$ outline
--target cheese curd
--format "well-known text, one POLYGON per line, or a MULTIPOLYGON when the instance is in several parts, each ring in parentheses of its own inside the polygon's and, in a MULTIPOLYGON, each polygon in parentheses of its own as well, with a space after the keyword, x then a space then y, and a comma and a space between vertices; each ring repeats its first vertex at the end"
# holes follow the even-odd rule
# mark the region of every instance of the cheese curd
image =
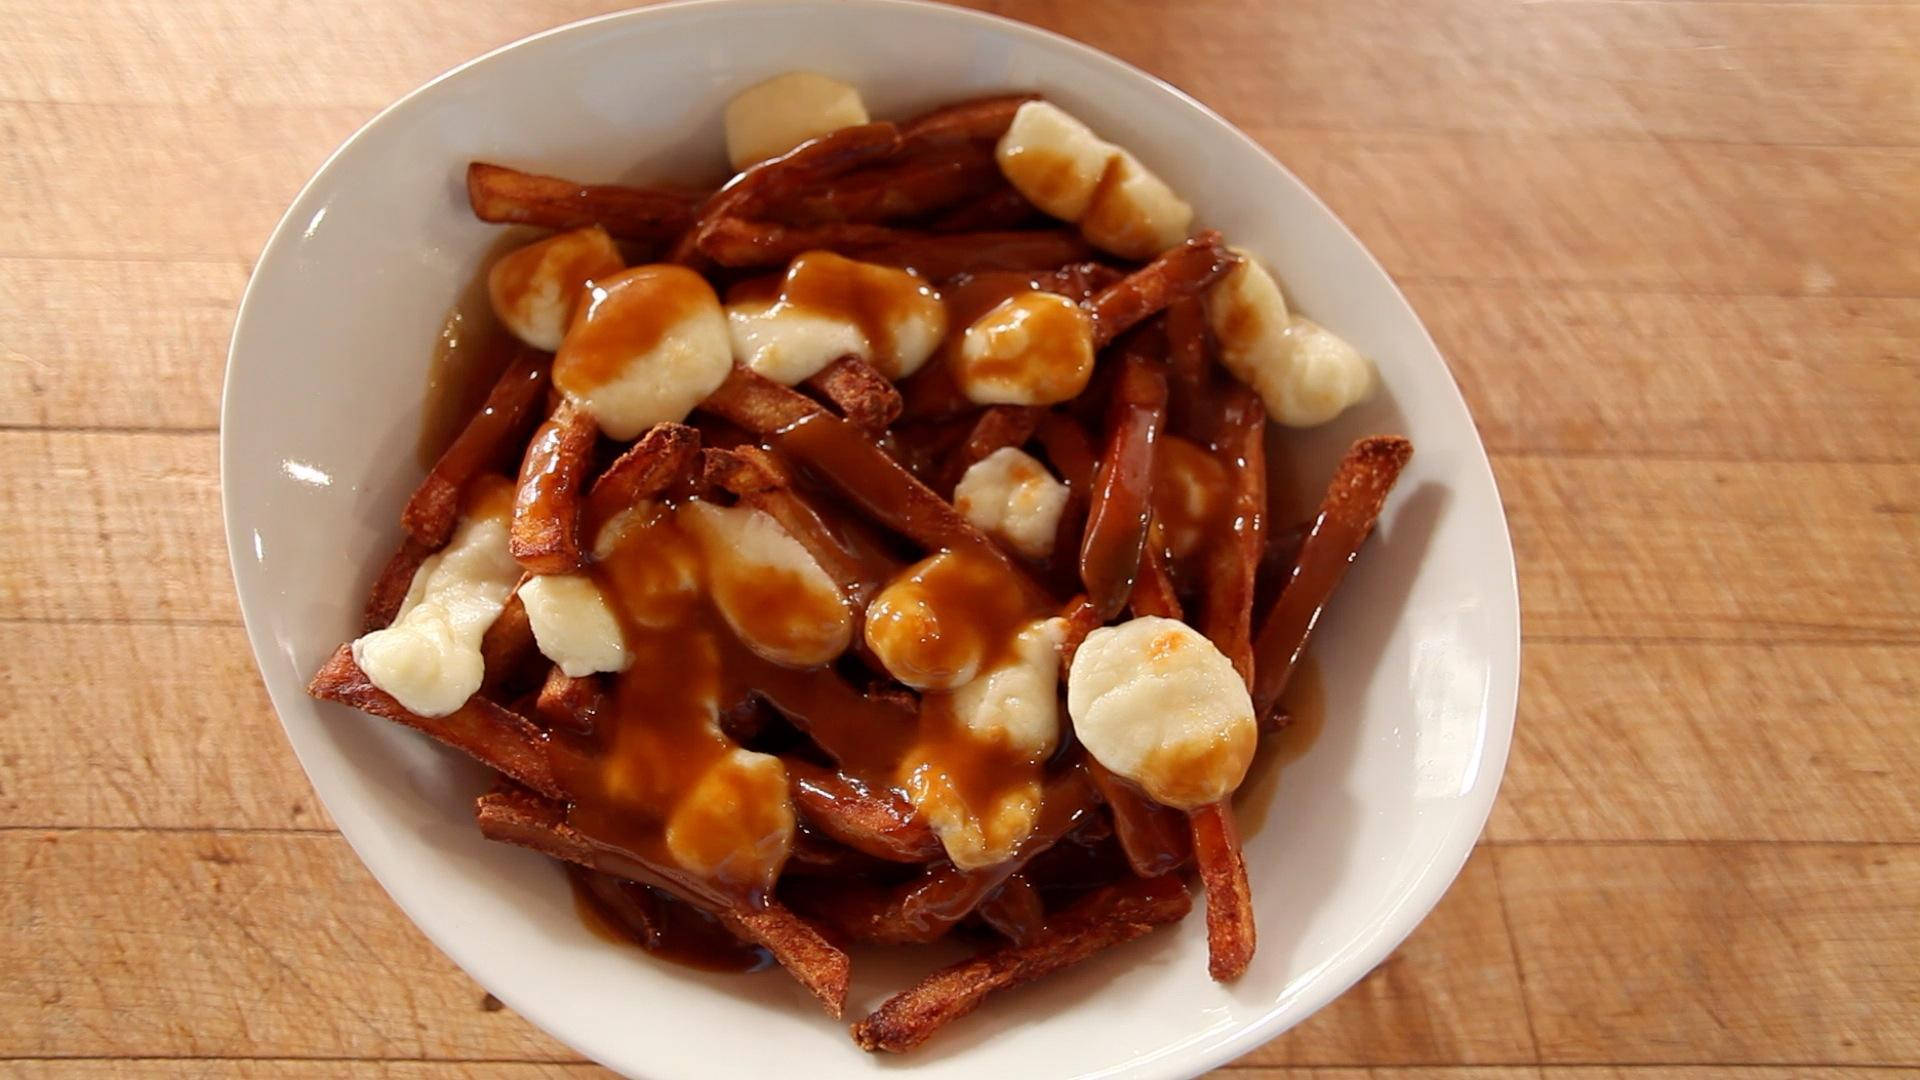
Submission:
POLYGON ((523 583, 518 590, 540 653, 559 666, 568 677, 579 678, 595 673, 624 671, 633 660, 615 616, 595 583, 585 575, 535 575, 523 583))
POLYGON ((628 619, 644 629, 665 629, 683 624, 700 601, 703 563, 698 550, 678 529, 675 511, 669 506, 643 500, 606 522, 596 536, 593 554, 628 619), (617 553, 642 552, 642 558, 616 558, 617 553))
POLYGON ((1052 552, 1061 517, 1069 498, 1068 486, 1054 478, 1042 463, 1017 448, 1009 447, 997 450, 968 468, 955 488, 954 505, 969 522, 1029 559, 1040 560, 1052 552))
POLYGON ((706 878, 744 884, 757 891, 771 890, 790 850, 796 822, 785 767, 779 758, 734 747, 712 764, 674 807, 664 830, 667 850, 682 868, 706 878))
POLYGON ((1078 224, 1084 237, 1097 247, 1130 258, 1147 259, 1180 242, 1191 227, 1193 211, 1167 184, 1124 149, 1103 140, 1079 120, 1050 102, 1034 101, 1021 106, 996 148, 996 160, 1004 177, 1033 204, 1054 217, 1078 224))
POLYGON ((1371 394, 1375 380, 1373 366, 1348 343, 1306 319, 1290 315, 1279 285, 1263 266, 1247 252, 1235 249, 1242 262, 1209 289, 1205 301, 1209 322, 1218 341, 1222 364, 1238 379, 1258 393, 1271 419, 1288 426, 1303 427, 1324 423, 1371 394))
POLYGON ((956 716, 975 737, 1000 740, 1014 749, 1035 758, 1043 758, 1057 747, 1059 730, 1058 695, 1060 656, 1068 628, 1065 619, 1054 617, 1028 623, 1013 640, 1011 660, 972 679, 952 693, 952 706, 956 716))
POLYGON ((989 806, 971 806, 959 797, 950 777, 934 768, 923 767, 910 773, 901 786, 940 840, 951 862, 960 870, 974 870, 998 864, 1012 857, 1038 821, 1043 786, 1037 779, 1008 785, 999 791, 989 806))
POLYGON ((988 657, 992 629, 1006 619, 1007 612, 999 609, 1022 602, 1018 595, 1010 595, 1000 569, 978 556, 943 550, 900 573, 869 604, 864 623, 864 637, 871 651, 890 675, 906 685, 922 691, 954 690, 973 680, 988 657))
POLYGON ((802 254, 792 262, 773 300, 740 300, 727 305, 728 322, 735 359, 756 372, 784 385, 797 385, 842 356, 853 356, 865 361, 890 378, 899 379, 920 369, 943 340, 947 329, 946 307, 928 283, 908 271, 852 260, 826 250, 802 254))
POLYGON ((479 688, 485 675, 480 640, 501 611, 522 573, 507 549, 507 516, 502 512, 463 518, 446 547, 426 559, 416 572, 399 613, 388 627, 365 634, 350 645, 354 661, 373 683, 409 711, 425 717, 442 717, 457 711, 479 688))
POLYGON ((769 662, 802 670, 828 663, 845 651, 851 642, 852 615, 838 587, 805 547, 765 512, 745 506, 725 507, 705 501, 692 501, 679 508, 680 518, 704 544, 708 595, 721 616, 744 644, 769 662))
POLYGON ((1048 405, 1070 400, 1084 390, 1092 375, 1095 354, 1092 321, 1083 307, 1066 297, 1044 291, 1026 291, 1009 298, 979 317, 966 330, 950 361, 950 371, 966 398, 979 404, 1048 405))
POLYGON ((844 127, 869 123, 868 113, 856 88, 816 72, 794 71, 769 78, 735 95, 727 104, 723 117, 729 161, 736 170, 781 154, 806 141, 844 127))
POLYGON ((488 273, 488 289, 492 310, 500 323, 527 345, 551 353, 559 348, 584 288, 590 280, 607 278, 621 271, 625 264, 611 237, 601 227, 593 226, 553 236, 510 252, 495 262, 488 273))
POLYGON ((1154 801, 1189 810, 1226 798, 1242 781, 1256 749, 1257 731, 1249 691, 1229 660, 1201 634, 1175 619, 1144 617, 1091 632, 1075 656, 1068 676, 1067 703, 1076 735, 1092 756, 1111 771, 1140 785, 1154 801))
POLYGON ((631 440, 657 423, 681 420, 724 381, 733 364, 726 316, 712 287, 697 273, 680 266, 650 265, 631 269, 591 283, 555 358, 552 377, 555 386, 595 418, 603 432, 617 440, 631 440))

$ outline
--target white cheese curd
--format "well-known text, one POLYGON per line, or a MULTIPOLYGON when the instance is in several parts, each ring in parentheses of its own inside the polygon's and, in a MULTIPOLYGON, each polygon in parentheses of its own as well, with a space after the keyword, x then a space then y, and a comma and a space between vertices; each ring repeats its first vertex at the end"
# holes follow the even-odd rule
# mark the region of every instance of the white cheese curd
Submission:
POLYGON ((734 747, 712 764, 673 809, 666 825, 664 838, 669 853, 681 867, 702 877, 749 884, 762 889, 771 888, 791 848, 795 822, 785 765, 776 757, 734 747))
POLYGON ((1099 138, 1084 123, 1048 101, 1031 101, 1021 106, 996 147, 996 160, 1004 177, 1032 203, 1046 213, 1069 222, 1077 222, 1086 212, 1117 148, 1099 138))
POLYGON ((568 677, 579 678, 595 673, 624 671, 632 661, 618 622, 596 584, 586 575, 535 575, 522 584, 518 590, 540 653, 559 666, 568 677))
POLYGON ((446 716, 458 710, 480 688, 485 671, 479 644, 488 628, 499 615, 522 572, 508 550, 508 526, 503 514, 464 518, 445 548, 427 558, 416 572, 399 613, 388 627, 365 634, 351 644, 353 659, 373 684, 414 714, 429 717, 446 716))
POLYGON ((1068 706, 1075 733, 1090 754, 1109 770, 1140 785, 1154 801, 1189 810, 1227 797, 1242 781, 1256 749, 1257 731, 1249 691, 1229 660, 1201 634, 1175 619, 1144 617, 1091 632, 1076 654, 1068 677, 1068 706))
POLYGON ((870 350, 865 336, 856 324, 777 303, 742 302, 727 305, 728 324, 734 357, 744 366, 773 381, 789 386, 804 382, 841 357, 851 355, 865 359, 870 350))
POLYGON ((1013 644, 1013 660, 981 674, 952 693, 952 704, 956 715, 977 737, 1002 740, 1017 750, 1040 757, 1050 753, 1057 746, 1059 730, 1058 693, 1061 649, 1066 637, 1066 620, 1057 617, 1034 621, 1020 631, 1013 644))
POLYGON ((1148 259, 1180 242, 1188 233, 1193 219, 1192 207, 1129 152, 1097 136, 1087 125, 1050 102, 1036 101, 1022 105, 995 150, 1002 175, 1033 204, 1054 217, 1077 224, 1083 236, 1095 246, 1127 258, 1148 259))
POLYGON ((510 252, 495 262, 488 273, 489 300, 499 322, 526 344, 546 352, 558 350, 587 282, 616 275, 625 265, 611 237, 601 227, 595 226, 556 235, 510 252))
POLYGON ((682 505, 679 516, 704 545, 709 599, 742 642, 763 658, 786 667, 804 669, 829 663, 851 644, 852 614, 839 588, 806 548, 765 512, 745 506, 726 507, 700 500, 682 505))
POLYGON ((1129 258, 1147 260, 1180 243, 1188 235, 1193 219, 1193 208, 1178 196, 1167 183, 1144 167, 1132 154, 1119 150, 1099 191, 1078 224, 1084 237, 1098 248, 1129 258))
POLYGON ((634 268, 591 283, 554 360, 553 384, 592 415, 608 437, 629 441, 659 422, 681 421, 723 382, 733 366, 727 318, 713 289, 699 274, 680 266, 652 265, 634 268))
POLYGON ((1037 780, 1011 785, 1001 791, 990 807, 968 807, 952 789, 946 777, 933 768, 921 768, 910 774, 903 783, 905 792, 933 829, 950 859, 960 870, 972 870, 994 865, 1013 857, 1020 843, 1031 833, 1039 815, 1043 787, 1037 780))
POLYGON ((1092 320, 1083 307, 1068 298, 1051 292, 1029 291, 1012 296, 981 316, 964 331, 958 350, 952 354, 950 368, 956 383, 968 399, 979 404, 1049 405, 1069 400, 1085 389, 1092 375, 1094 360, 1092 320))
POLYGON ((844 127, 869 123, 868 113, 857 90, 849 84, 811 71, 793 71, 769 78, 736 94, 727 104, 723 118, 729 161, 736 170, 781 154, 806 141, 844 127))
POLYGON ((1290 315, 1278 283, 1262 265, 1247 252, 1235 249, 1242 262, 1209 289, 1205 301, 1209 322, 1218 341, 1222 363, 1237 379, 1258 393, 1269 416, 1277 422, 1298 428, 1324 423, 1371 394, 1375 379, 1372 365, 1343 340, 1308 320, 1290 315))
POLYGON ((1068 486, 1053 477, 1041 462, 1017 448, 1001 448, 966 469, 954 492, 954 505, 974 526, 999 539, 1021 555, 1038 561, 1051 553, 1069 493, 1068 486))

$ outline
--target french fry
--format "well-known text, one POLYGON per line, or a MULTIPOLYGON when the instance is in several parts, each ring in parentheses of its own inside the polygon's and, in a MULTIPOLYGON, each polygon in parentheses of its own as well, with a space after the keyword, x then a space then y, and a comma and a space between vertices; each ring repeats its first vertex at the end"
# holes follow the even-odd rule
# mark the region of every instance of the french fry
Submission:
POLYGON ((587 491, 583 520, 594 529, 645 499, 656 498, 686 483, 697 476, 701 438, 697 430, 685 424, 660 423, 651 428, 609 465, 593 482, 587 491))
POLYGON ((496 223, 523 224, 564 231, 597 224, 619 239, 649 243, 669 240, 681 234, 692 222, 702 196, 677 190, 609 185, 586 185, 558 178, 528 173, 475 160, 467 167, 466 186, 471 208, 479 220, 496 223))
POLYGON ((899 793, 889 788, 876 789, 840 773, 796 759, 786 762, 796 810, 819 832, 853 850, 894 863, 923 863, 941 856, 943 848, 929 825, 899 793))
POLYGON ((1225 465, 1233 483, 1230 499, 1231 531, 1212 540, 1204 575, 1199 629, 1226 655, 1251 688, 1255 675, 1252 633, 1252 617, 1258 569, 1266 544, 1267 483, 1264 444, 1267 416, 1257 395, 1236 383, 1227 391, 1214 449, 1225 465))
POLYGON ((858 357, 849 355, 839 358, 806 381, 806 385, 834 404, 845 418, 865 431, 877 433, 886 429, 900 415, 902 408, 901 394, 887 377, 858 357))
POLYGON ((977 1009, 993 992, 1027 983, 1081 961, 1109 947, 1140 937, 1155 927, 1179 921, 1192 907, 1184 885, 1171 875, 1127 880, 1102 888, 1049 919, 1046 928, 1022 944, 1007 944, 940 970, 913 987, 894 996, 851 1029, 854 1040, 867 1051, 903 1052, 918 1046, 943 1027, 977 1009))
POLYGON ((1134 873, 1142 877, 1152 877, 1172 872, 1186 864, 1192 854, 1187 821, 1179 812, 1154 802, 1089 757, 1087 764, 1089 776, 1112 817, 1115 836, 1134 873))
POLYGON ((1169 345, 1169 420, 1173 431, 1191 437, 1202 412, 1211 398, 1212 362, 1204 302, 1199 295, 1174 300, 1166 309, 1164 323, 1169 345))
POLYGON ((1043 215, 1012 185, 1002 181, 971 200, 960 204, 929 222, 927 228, 936 233, 986 232, 1014 230, 1033 225, 1043 219, 1043 215))
POLYGON ((469 755, 528 788, 555 798, 563 797, 554 774, 545 735, 532 722, 476 694, 458 710, 444 717, 425 717, 414 714, 373 683, 354 661, 350 645, 342 645, 318 671, 308 686, 309 696, 338 703, 409 726, 469 755))
POLYGON ((597 843, 567 826, 564 806, 525 792, 507 790, 490 793, 476 801, 476 819, 487 838, 530 848, 555 858, 662 889, 716 915, 736 935, 765 947, 784 968, 818 999, 831 1017, 841 1016, 849 981, 850 964, 846 954, 825 940, 817 930, 772 899, 763 908, 753 909, 719 900, 684 875, 597 843))
POLYGON ((1135 617, 1154 615, 1177 619, 1183 619, 1183 611, 1166 557, 1166 551, 1161 545, 1152 541, 1154 521, 1150 519, 1148 531, 1149 541, 1143 549, 1136 578, 1126 605, 1135 617))
POLYGON ((1188 239, 1094 296, 1088 305, 1094 320, 1095 346, 1103 346, 1117 339, 1121 334, 1163 310, 1178 299, 1197 295, 1240 262, 1226 247, 1218 231, 1208 230, 1188 239))
POLYGON ((445 545, 459 516, 461 495, 468 480, 500 462, 523 435, 526 424, 545 397, 550 357, 533 350, 520 348, 496 382, 483 405, 440 456, 402 510, 401 523, 410 537, 431 549, 445 545))
POLYGON ((958 147, 922 154, 842 177, 834 184, 815 192, 802 193, 788 203, 768 209, 769 218, 789 225, 816 225, 844 222, 876 223, 910 221, 973 202, 997 190, 1003 183, 990 147, 958 147))
POLYGON ((974 142, 995 142, 1004 135, 1020 106, 1039 98, 1034 94, 1009 94, 972 99, 936 108, 901 124, 902 144, 910 152, 974 142))
POLYGON ((370 632, 388 626, 397 616, 411 587, 412 580, 422 564, 436 550, 408 535, 383 567, 370 590, 363 617, 363 632, 370 632))
POLYGON ((760 219, 773 207, 828 180, 895 154, 900 146, 900 132, 894 124, 881 122, 842 128, 799 144, 785 153, 750 166, 706 200, 697 217, 673 247, 671 261, 689 264, 704 247, 705 235, 716 225, 727 221, 760 219))
POLYGON ((1302 542, 1294 570, 1262 624, 1253 649, 1255 678, 1253 697, 1256 716, 1264 716, 1275 708, 1328 600, 1369 535, 1393 485, 1412 454, 1412 443, 1398 436, 1373 436, 1356 441, 1338 466, 1310 531, 1302 542))
POLYGON ((984 899, 976 911, 980 918, 1012 943, 1021 944, 1030 940, 1046 926, 1046 914, 1041 897, 1024 873, 1014 873, 984 899))
POLYGON ((941 480, 941 489, 951 492, 969 468, 1000 449, 1021 447, 1031 438, 1045 410, 1031 406, 997 405, 982 410, 965 439, 949 458, 941 480))
POLYGON ((695 245, 697 251, 721 266, 736 268, 777 267, 810 250, 830 250, 854 259, 913 270, 930 280, 943 281, 962 274, 1004 270, 1040 271, 1087 258, 1092 249, 1077 234, 1058 229, 987 232, 926 232, 853 222, 806 227, 783 225, 769 221, 726 217, 704 226, 695 245))
POLYGON ((558 665, 553 665, 540 689, 534 707, 537 715, 552 728, 582 734, 592 732, 594 718, 606 704, 606 692, 600 681, 592 676, 574 677, 566 675, 558 665))
POLYGON ((510 554, 529 572, 537 574, 565 573, 578 568, 585 558, 579 534, 582 489, 600 430, 590 414, 565 398, 529 441, 520 469, 509 539, 510 554))
POLYGON ((1206 900, 1210 975, 1217 981, 1231 981, 1244 974, 1254 953, 1257 939, 1250 889, 1233 810, 1227 802, 1220 802, 1201 807, 1189 813, 1194 858, 1199 871, 1206 900))
POLYGON ((1136 577, 1147 534, 1155 445, 1165 418, 1166 388, 1164 373, 1153 359, 1135 350, 1123 358, 1110 407, 1107 441, 1092 485, 1086 530, 1080 548, 1081 578, 1089 598, 1104 622, 1118 614, 1125 606, 1136 577))
POLYGON ((486 631, 480 643, 484 674, 482 692, 490 694, 514 678, 537 654, 537 646, 526 609, 518 593, 516 584, 514 593, 509 596, 500 613, 486 631))

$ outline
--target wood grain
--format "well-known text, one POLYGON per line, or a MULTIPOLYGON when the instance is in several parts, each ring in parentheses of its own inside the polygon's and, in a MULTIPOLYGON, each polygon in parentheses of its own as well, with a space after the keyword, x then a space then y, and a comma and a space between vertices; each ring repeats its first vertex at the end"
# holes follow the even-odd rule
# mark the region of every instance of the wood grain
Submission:
POLYGON ((1543 1062, 1598 1063, 1909 1064, 1920 1060, 1920 1029, 1913 1024, 1913 1004, 1920 999, 1920 968, 1912 961, 1920 947, 1920 849, 1911 846, 1758 844, 1669 846, 1496 847, 1494 859, 1521 963, 1527 1006, 1543 1062))
POLYGON ((1523 657, 1521 720, 1489 834, 1495 840, 1624 841, 1749 840, 1920 843, 1920 803, 1913 798, 1913 780, 1920 775, 1920 744, 1913 735, 1914 703, 1920 696, 1920 648, 1907 646, 1765 645, 1657 642, 1626 644, 1536 644, 1523 657))

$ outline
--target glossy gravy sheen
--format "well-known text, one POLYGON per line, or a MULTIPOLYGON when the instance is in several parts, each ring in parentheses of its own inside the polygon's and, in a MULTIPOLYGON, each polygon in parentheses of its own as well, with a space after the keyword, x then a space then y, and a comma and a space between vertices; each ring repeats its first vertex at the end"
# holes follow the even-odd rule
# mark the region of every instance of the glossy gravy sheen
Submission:
POLYGON ((707 307, 717 308, 718 300, 710 285, 696 273, 679 266, 651 265, 631 269, 590 285, 554 361, 553 377, 556 387, 571 395, 585 395, 619 378, 633 359, 654 349, 670 331, 707 307))

